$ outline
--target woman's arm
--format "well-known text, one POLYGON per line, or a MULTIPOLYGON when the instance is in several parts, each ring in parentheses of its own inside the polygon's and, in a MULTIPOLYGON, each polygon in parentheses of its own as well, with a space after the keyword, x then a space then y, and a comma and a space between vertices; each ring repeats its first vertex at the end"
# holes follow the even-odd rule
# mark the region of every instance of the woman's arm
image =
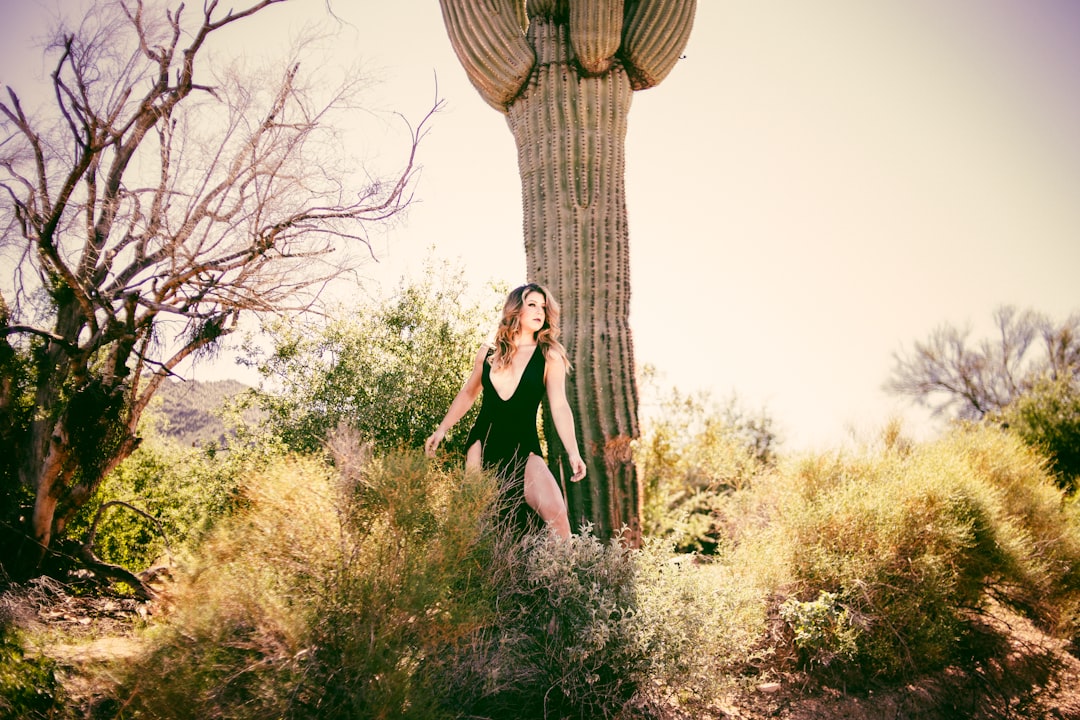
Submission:
POLYGON ((566 369, 565 361, 558 353, 549 353, 546 358, 546 374, 545 378, 549 407, 556 430, 563 445, 567 452, 572 472, 571 481, 577 482, 586 475, 586 466, 579 452, 573 415, 567 400, 565 391, 566 369))
POLYGON ((443 419, 433 433, 425 442, 425 452, 430 457, 434 457, 438 446, 444 438, 447 431, 451 428, 469 411, 482 390, 482 369, 489 349, 488 345, 482 345, 476 356, 472 372, 452 402, 443 419))

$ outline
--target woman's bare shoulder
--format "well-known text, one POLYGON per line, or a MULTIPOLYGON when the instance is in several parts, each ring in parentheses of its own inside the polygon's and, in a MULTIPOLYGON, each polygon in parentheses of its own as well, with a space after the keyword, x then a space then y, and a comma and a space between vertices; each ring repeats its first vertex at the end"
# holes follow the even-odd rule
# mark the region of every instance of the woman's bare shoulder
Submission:
POLYGON ((546 366, 554 366, 562 369, 565 373, 568 369, 569 363, 566 354, 557 347, 549 346, 544 349, 544 357, 546 366))

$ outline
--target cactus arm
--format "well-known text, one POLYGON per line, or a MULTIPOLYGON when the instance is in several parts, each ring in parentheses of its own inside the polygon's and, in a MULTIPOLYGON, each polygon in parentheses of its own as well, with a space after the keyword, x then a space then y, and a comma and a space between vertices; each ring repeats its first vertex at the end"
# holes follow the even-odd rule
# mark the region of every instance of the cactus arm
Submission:
POLYGON ((525 4, 527 14, 530 19, 544 19, 560 23, 565 23, 567 18, 567 4, 568 0, 527 0, 525 4))
POLYGON ((488 104, 504 113, 527 80, 535 63, 535 54, 524 35, 522 10, 517 7, 521 3, 511 0, 440 0, 444 21, 452 47, 471 82, 488 104))
POLYGON ((696 6, 696 0, 627 0, 622 36, 621 56, 634 90, 649 89, 663 80, 675 65, 686 45, 692 27, 696 6))
POLYGON ((573 51, 582 70, 587 75, 597 75, 606 72, 610 67, 622 41, 623 10, 624 0, 569 0, 570 40, 573 51))

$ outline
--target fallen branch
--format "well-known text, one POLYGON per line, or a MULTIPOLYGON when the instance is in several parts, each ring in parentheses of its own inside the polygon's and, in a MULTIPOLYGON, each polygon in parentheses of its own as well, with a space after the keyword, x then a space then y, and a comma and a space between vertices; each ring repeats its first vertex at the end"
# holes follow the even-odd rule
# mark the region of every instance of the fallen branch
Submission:
POLYGON ((118 565, 107 563, 97 557, 93 550, 93 546, 99 524, 107 509, 114 506, 124 507, 152 522, 156 527, 164 542, 171 560, 172 552, 163 526, 159 520, 145 511, 125 501, 113 500, 104 503, 99 507, 86 537, 79 550, 79 558, 89 570, 110 580, 124 582, 133 587, 139 599, 150 600, 155 596, 155 592, 148 583, 150 578, 146 573, 136 574, 118 565))
POLYGON ((79 552, 79 558, 86 568, 97 575, 104 577, 110 580, 128 583, 134 590, 137 598, 148 601, 154 599, 156 592, 135 574, 120 566, 104 562, 96 556, 90 546, 82 545, 79 552))

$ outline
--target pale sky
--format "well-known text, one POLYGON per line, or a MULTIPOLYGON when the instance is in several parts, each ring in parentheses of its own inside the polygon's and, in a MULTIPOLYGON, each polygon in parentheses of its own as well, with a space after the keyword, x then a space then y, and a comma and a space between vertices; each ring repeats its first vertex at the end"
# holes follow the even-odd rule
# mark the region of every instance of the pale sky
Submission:
MULTIPOLYGON (((787 449, 821 449, 870 436, 893 414, 907 414, 911 434, 924 437, 935 427, 905 401, 881 392, 896 353, 945 323, 985 330, 996 306, 1008 303, 1045 312, 1058 321, 1080 307, 1080 4, 1072 0, 821 0, 801 2, 701 0, 685 57, 659 87, 635 94, 627 143, 633 327, 637 363, 657 365, 666 383, 687 391, 710 389, 719 399, 735 392, 744 408, 763 409, 775 419, 787 449)), ((435 0, 331 0, 344 22, 336 51, 342 62, 359 62, 374 82, 371 107, 419 120, 437 93, 445 102, 421 148, 422 174, 409 218, 377 244, 381 263, 364 269, 370 281, 392 287, 403 272, 415 273, 433 245, 437 256, 463 265, 477 288, 492 280, 514 285, 524 281, 520 191, 513 140, 502 116, 481 101, 452 53, 435 0)), ((55 1, 0 0, 0 83, 40 71, 28 44, 55 1)), ((235 51, 271 55, 306 21, 326 21, 325 0, 296 0, 265 11, 260 22, 236 26, 235 51)), ((401 137, 388 130, 379 161, 390 164, 401 137)), ((195 372, 201 380, 223 372, 220 367, 195 372)))

